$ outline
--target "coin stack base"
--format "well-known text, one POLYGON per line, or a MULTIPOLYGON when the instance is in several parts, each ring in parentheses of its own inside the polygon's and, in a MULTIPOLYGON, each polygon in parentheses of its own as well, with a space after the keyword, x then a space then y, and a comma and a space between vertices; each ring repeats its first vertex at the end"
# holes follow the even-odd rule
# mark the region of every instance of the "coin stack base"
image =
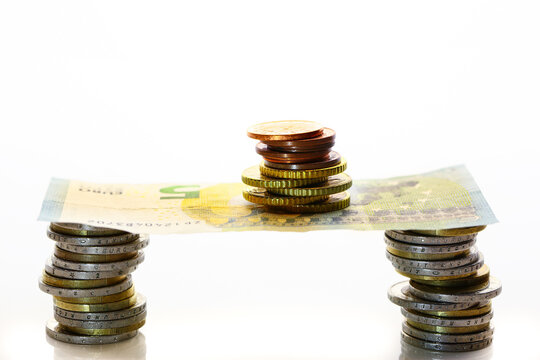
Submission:
POLYGON ((54 318, 47 321, 46 334, 50 337, 67 343, 88 345, 114 343, 132 338, 137 335, 138 329, 144 325, 146 318, 146 300, 143 295, 136 293, 132 281, 131 274, 144 260, 143 248, 147 246, 149 241, 147 236, 129 233, 114 229, 70 223, 51 223, 47 233, 48 237, 56 242, 54 253, 46 263, 44 271, 39 283, 39 289, 53 296, 54 318))
POLYGON ((256 152, 262 156, 264 160, 260 165, 246 169, 242 175, 242 182, 252 187, 243 192, 243 196, 248 201, 265 206, 270 211, 275 212, 298 213, 314 213, 341 210, 350 205, 350 197, 346 190, 352 186, 352 179, 342 171, 346 170, 347 164, 340 154, 332 150, 335 143, 335 131, 324 127, 315 122, 299 120, 287 120, 264 123, 253 126, 248 129, 248 136, 261 141, 256 146, 256 152))
POLYGON ((433 230, 402 231, 392 230, 385 232, 386 256, 398 273, 411 279, 393 285, 388 292, 389 299, 400 307, 405 320, 402 325, 402 342, 428 350, 452 352, 472 351, 482 349, 490 345, 492 341, 494 330, 490 323, 493 316, 491 300, 502 292, 502 286, 499 280, 491 276, 489 268, 484 262, 483 254, 475 246, 478 232, 486 227, 479 227, 433 230))

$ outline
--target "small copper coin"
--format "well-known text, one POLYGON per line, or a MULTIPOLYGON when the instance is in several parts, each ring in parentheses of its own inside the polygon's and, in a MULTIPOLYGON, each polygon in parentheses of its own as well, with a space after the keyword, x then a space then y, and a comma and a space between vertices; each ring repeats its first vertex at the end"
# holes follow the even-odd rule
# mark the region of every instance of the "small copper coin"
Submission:
POLYGON ((317 146, 313 147, 298 147, 294 146, 290 147, 280 147, 269 145, 267 145, 269 150, 278 151, 278 152, 297 153, 316 152, 321 151, 325 151, 329 152, 335 144, 335 142, 331 142, 326 145, 317 146))
POLYGON ((272 147, 287 148, 312 148, 322 146, 329 146, 329 144, 334 144, 336 135, 335 131, 329 128, 323 128, 321 134, 317 136, 306 139, 300 140, 263 140, 264 143, 272 147))
POLYGON ((301 120, 282 120, 280 121, 274 121, 257 124, 248 128, 247 133, 248 137, 264 141, 269 141, 284 140, 288 141, 293 140, 304 139, 318 136, 323 133, 323 126, 313 121, 301 120))
POLYGON ((284 163, 280 163, 269 161, 265 159, 264 165, 271 168, 285 170, 307 170, 327 168, 335 165, 340 164, 341 158, 340 154, 334 151, 331 151, 328 156, 328 158, 322 161, 313 162, 305 163, 296 163, 290 164, 284 163))
POLYGON ((266 144, 259 142, 256 146, 256 152, 261 155, 266 159, 273 162, 286 163, 299 163, 314 162, 324 160, 329 155, 329 150, 326 150, 314 152, 290 153, 286 152, 282 152, 270 150, 266 144))

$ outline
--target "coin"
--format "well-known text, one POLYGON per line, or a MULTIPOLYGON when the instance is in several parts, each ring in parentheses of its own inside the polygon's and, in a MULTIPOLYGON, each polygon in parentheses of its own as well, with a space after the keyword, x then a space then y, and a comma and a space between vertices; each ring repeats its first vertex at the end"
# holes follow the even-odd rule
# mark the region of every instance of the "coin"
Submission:
POLYGON ((89 336, 74 334, 63 328, 56 320, 52 319, 47 322, 46 329, 46 334, 50 337, 59 341, 75 344, 84 345, 111 344, 133 338, 138 334, 137 330, 130 331, 120 334, 105 336, 89 336))
POLYGON ((145 311, 133 316, 125 318, 112 320, 82 320, 66 318, 61 316, 56 313, 54 316, 56 321, 63 326, 72 327, 83 329, 104 329, 121 328, 131 326, 138 323, 146 318, 147 313, 145 311))
POLYGON ((318 185, 305 187, 295 188, 268 189, 268 192, 279 195, 292 196, 313 196, 328 195, 344 191, 348 189, 352 186, 352 179, 345 173, 340 174, 329 177, 327 181, 318 185))
POLYGON ((67 310, 57 306, 54 306, 54 310, 56 315, 66 318, 71 319, 85 321, 105 321, 122 319, 134 316, 146 311, 146 298, 140 294, 136 294, 127 300, 135 299, 136 302, 128 307, 125 307, 120 310, 100 312, 83 312, 67 310))
POLYGON ((65 235, 54 231, 49 228, 47 231, 47 236, 51 239, 55 241, 67 243, 77 245, 114 245, 127 243, 138 239, 140 235, 131 233, 127 233, 119 235, 109 236, 99 236, 95 237, 81 236, 77 236, 65 235))
POLYGON ((457 327, 443 326, 429 325, 414 321, 410 320, 406 320, 409 325, 416 328, 424 331, 440 333, 447 334, 464 334, 477 332, 485 330, 490 327, 490 322, 486 323, 477 325, 465 326, 455 326, 457 327))
POLYGON ((323 128, 321 134, 315 137, 311 137, 306 139, 294 140, 264 140, 263 142, 272 148, 285 149, 288 151, 294 151, 290 149, 305 149, 321 147, 326 147, 330 148, 334 145, 335 141, 336 132, 329 128, 323 128))
POLYGON ((140 265, 144 260, 144 255, 143 251, 139 251, 137 255, 130 259, 122 261, 105 263, 88 263, 74 262, 63 260, 59 258, 54 255, 51 256, 51 260, 52 264, 63 269, 90 272, 111 271, 128 269, 140 265))
POLYGON ((148 245, 149 241, 148 235, 140 235, 139 239, 136 240, 129 243, 119 245, 97 246, 88 246, 74 245, 67 243, 58 242, 56 245, 58 248, 75 253, 80 254, 103 255, 122 254, 131 253, 135 252, 144 248, 148 245))
POLYGON ((104 303, 86 304, 81 304, 71 303, 60 300, 53 298, 54 307, 64 311, 74 312, 83 314, 84 313, 101 313, 106 314, 110 312, 114 312, 132 307, 137 303, 137 295, 132 295, 132 296, 116 301, 104 303))
POLYGON ((282 152, 269 149, 267 145, 259 141, 256 146, 256 150, 257 154, 262 155, 266 159, 277 162, 290 163, 301 163, 318 161, 327 157, 330 151, 327 149, 319 151, 305 152, 282 152))
POLYGON ((452 311, 417 311, 420 313, 427 315, 442 317, 463 317, 480 316, 486 314, 490 312, 492 308, 490 301, 485 304, 462 310, 452 311))
POLYGON ((452 253, 431 254, 417 253, 413 253, 405 251, 398 250, 391 247, 387 246, 386 250, 393 255, 403 258, 413 260, 431 261, 444 260, 450 260, 460 258, 469 254, 470 254, 470 249, 464 250, 460 252, 452 253))
POLYGON ((306 170, 323 169, 338 165, 341 161, 341 155, 335 151, 331 151, 327 156, 327 157, 318 161, 312 162, 293 163, 275 162, 265 157, 264 163, 266 167, 282 170, 291 170, 295 171, 302 170, 306 170))
POLYGON ((435 311, 452 311, 466 309, 475 306, 475 303, 446 303, 429 301, 410 295, 408 291, 409 285, 408 280, 394 284, 388 291, 388 297, 390 301, 399 306, 409 309, 435 311))
POLYGON ((447 236, 451 237, 455 236, 459 236, 475 234, 485 229, 487 225, 467 227, 448 229, 426 230, 410 230, 413 232, 420 234, 438 236, 447 236))
POLYGON ((462 292, 462 289, 444 288, 434 288, 420 284, 414 283, 410 284, 409 292, 414 296, 420 297, 428 300, 446 302, 459 303, 468 302, 466 303, 487 301, 497 296, 502 292, 502 285, 500 281, 494 277, 490 277, 489 285, 486 288, 471 292, 462 292))
POLYGON ((138 323, 129 326, 116 328, 104 329, 87 329, 78 327, 74 327, 62 325, 65 329, 76 334, 100 336, 107 335, 116 335, 136 330, 140 328, 145 324, 145 320, 143 320, 138 323))
POLYGON ((430 261, 416 260, 399 257, 394 255, 387 251, 386 254, 387 259, 396 264, 403 266, 407 266, 416 269, 449 269, 467 265, 471 264, 477 261, 479 257, 479 253, 476 247, 477 246, 473 246, 467 255, 460 257, 447 260, 438 260, 430 261))
POLYGON ((113 278, 119 276, 128 274, 136 270, 137 266, 129 267, 131 268, 118 269, 110 271, 79 271, 73 270, 63 269, 54 265, 50 258, 45 265, 45 271, 49 274, 62 278, 71 279, 85 280, 102 279, 113 278))
POLYGON ((133 259, 139 253, 136 251, 128 253, 114 254, 99 255, 89 254, 79 254, 67 251, 64 250, 56 246, 54 251, 54 255, 59 258, 64 260, 76 262, 87 263, 100 263, 115 262, 125 260, 133 259))
POLYGON ((110 295, 120 293, 132 287, 133 283, 131 275, 127 275, 125 280, 119 283, 114 285, 97 288, 85 289, 80 289, 78 288, 72 289, 57 287, 46 284, 40 279, 39 282, 39 288, 43 291, 51 295, 66 298, 70 298, 89 297, 110 295))
POLYGON ((277 178, 294 179, 315 179, 326 178, 333 175, 336 175, 346 170, 347 166, 346 160, 342 158, 340 163, 336 165, 330 167, 318 169, 308 170, 288 170, 276 169, 268 167, 262 163, 259 168, 261 175, 266 176, 277 178))
POLYGON ((323 133, 323 127, 319 124, 313 121, 299 120, 282 120, 280 121, 274 121, 257 124, 248 128, 247 133, 248 137, 264 141, 286 141, 309 138, 318 136, 323 133))
POLYGON ((291 213, 317 213, 335 211, 343 209, 349 206, 350 202, 350 195, 346 192, 330 195, 328 200, 321 202, 309 204, 297 205, 272 206, 268 206, 268 209, 272 211, 285 211, 291 213))
POLYGON ((457 327, 474 326, 483 324, 488 323, 492 320, 493 316, 493 312, 488 313, 480 316, 469 317, 463 318, 453 318, 439 317, 420 314, 414 311, 409 310, 402 308, 401 311, 402 315, 407 319, 415 322, 434 326, 457 327))
POLYGON ((102 227, 98 227, 77 223, 62 223, 54 222, 50 224, 50 229, 55 232, 66 235, 81 236, 89 237, 96 236, 111 236, 118 235, 127 234, 127 232, 120 230, 109 228, 102 227))
POLYGON ((44 271, 42 277, 44 283, 52 286, 71 289, 80 289, 97 288, 117 284, 121 282, 126 279, 126 275, 118 276, 111 278, 102 279, 82 280, 78 280, 61 278, 51 275, 44 271))
POLYGON ((407 265, 403 265, 399 263, 392 262, 392 264, 399 273, 411 278, 416 278, 426 280, 440 280, 457 278, 454 276, 464 277, 469 276, 477 272, 484 264, 484 259, 481 253, 476 262, 462 266, 444 269, 433 269, 417 268, 407 265))
MULTIPOLYGON (((269 151, 270 150, 282 152, 295 153, 316 152, 321 151, 325 151, 329 152, 336 142, 331 142, 327 144, 318 146, 311 147, 297 146, 283 147, 273 146, 265 142, 268 146, 269 151)), ((297 141, 309 141, 317 138, 309 138, 311 139, 299 140, 297 141)))
POLYGON ((471 351, 483 349, 489 346, 492 342, 492 337, 489 337, 483 340, 474 342, 460 343, 449 343, 433 342, 417 339, 403 332, 402 331, 401 338, 402 336, 402 341, 410 345, 422 348, 428 350, 441 351, 454 352, 458 352, 471 351))
POLYGON ((410 231, 386 230, 385 235, 389 238, 398 241, 415 244, 422 245, 446 245, 467 242, 476 239, 477 233, 467 234, 469 235, 453 236, 440 236, 420 235, 410 231))
POLYGON ((490 277, 490 273, 488 265, 484 264, 474 275, 462 278, 446 280, 429 280, 415 279, 414 282, 431 286, 446 287, 454 287, 452 288, 473 286, 483 284, 488 282, 490 277))
POLYGON ((253 203, 272 206, 284 206, 304 204, 308 204, 328 200, 329 196, 328 195, 297 197, 279 196, 268 193, 266 189, 262 188, 253 188, 248 190, 243 191, 243 195, 244 199, 253 203))
POLYGON ((459 253, 470 248, 474 245, 476 240, 471 240, 463 243, 447 245, 421 245, 411 244, 394 240, 386 236, 385 236, 384 240, 385 240, 386 245, 394 249, 402 251, 411 253, 430 254, 452 254, 459 253))
MULTIPOLYGON (((61 297, 55 296, 53 299, 66 303, 79 304, 99 304, 115 302, 131 297, 135 294, 135 290, 133 286, 132 287, 122 292, 114 294, 102 296, 82 297, 61 297)), ((58 306, 60 305, 54 304, 58 306)))
POLYGON ((431 342, 446 343, 446 344, 459 343, 468 343, 480 341, 491 338, 494 333, 494 328, 492 327, 482 331, 474 333, 462 334, 464 335, 456 334, 445 334, 429 332, 414 328, 405 321, 402 324, 402 331, 406 334, 414 338, 431 342))
POLYGON ((267 189, 279 189, 294 188, 298 187, 311 185, 324 183, 329 177, 314 178, 294 179, 283 179, 275 178, 264 176, 260 174, 259 166, 254 166, 244 170, 242 174, 242 182, 250 186, 266 188, 267 189))

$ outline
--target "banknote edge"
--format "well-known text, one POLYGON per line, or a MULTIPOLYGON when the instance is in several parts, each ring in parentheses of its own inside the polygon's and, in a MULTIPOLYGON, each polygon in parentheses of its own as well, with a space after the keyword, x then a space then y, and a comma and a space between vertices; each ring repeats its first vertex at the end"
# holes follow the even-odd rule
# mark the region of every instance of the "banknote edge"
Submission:
POLYGON ((67 193, 69 186, 70 181, 65 179, 51 178, 45 197, 43 201, 40 213, 37 220, 40 221, 54 221, 60 219, 63 210, 63 206, 67 193))

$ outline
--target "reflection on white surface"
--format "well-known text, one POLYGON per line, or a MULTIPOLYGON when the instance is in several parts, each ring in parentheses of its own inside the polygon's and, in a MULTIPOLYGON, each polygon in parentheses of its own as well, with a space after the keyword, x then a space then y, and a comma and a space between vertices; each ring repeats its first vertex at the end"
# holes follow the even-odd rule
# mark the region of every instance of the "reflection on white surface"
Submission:
POLYGON ((492 358, 492 345, 491 345, 484 349, 470 352, 441 352, 425 350, 411 345, 402 341, 401 342, 401 354, 399 358, 401 360, 453 360, 457 359, 464 360, 488 360, 492 358))
POLYGON ((59 341, 46 336, 48 343, 54 347, 54 360, 66 360, 107 359, 146 360, 146 340, 144 335, 140 332, 134 338, 114 344, 96 345, 81 345, 71 344, 59 341))

